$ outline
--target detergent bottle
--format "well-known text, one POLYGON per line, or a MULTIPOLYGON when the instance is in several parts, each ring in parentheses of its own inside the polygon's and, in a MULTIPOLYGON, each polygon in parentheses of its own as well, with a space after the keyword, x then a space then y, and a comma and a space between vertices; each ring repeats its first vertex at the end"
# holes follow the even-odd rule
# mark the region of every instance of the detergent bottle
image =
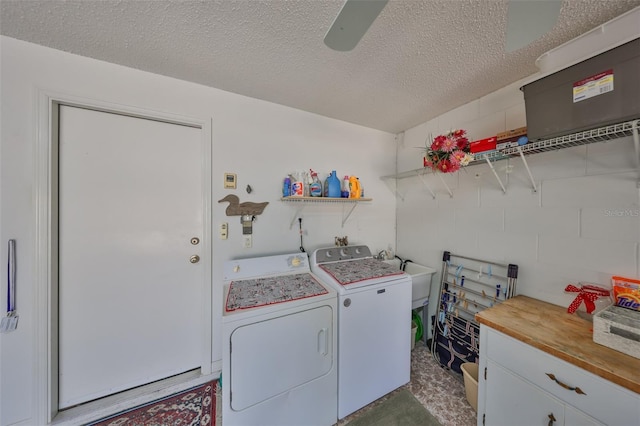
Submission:
POLYGON ((349 179, 350 193, 350 198, 355 198, 357 199, 361 197, 361 190, 360 183, 357 177, 352 175, 349 179))
POLYGON ((326 186, 327 197, 340 198, 341 194, 340 187, 340 181, 337 176, 335 170, 333 170, 330 175, 327 179, 325 184, 326 186))
POLYGON ((350 193, 349 176, 345 175, 343 180, 342 183, 341 198, 348 198, 350 197, 350 193))
POLYGON ((289 197, 291 194, 291 179, 288 175, 287 177, 285 177, 283 184, 283 197, 289 197))
POLYGON ((324 182, 323 187, 323 197, 329 197, 329 185, 331 174, 332 173, 328 173, 327 177, 324 182))
POLYGON ((311 179, 312 177, 312 182, 309 186, 310 192, 310 196, 315 197, 320 197, 323 195, 323 191, 322 184, 319 179, 317 173, 311 169, 310 168, 311 179))

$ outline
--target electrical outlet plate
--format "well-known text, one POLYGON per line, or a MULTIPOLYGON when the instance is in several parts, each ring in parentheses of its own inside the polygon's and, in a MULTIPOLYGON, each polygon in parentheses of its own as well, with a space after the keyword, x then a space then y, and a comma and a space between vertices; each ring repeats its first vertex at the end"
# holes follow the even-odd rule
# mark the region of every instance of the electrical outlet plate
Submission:
POLYGON ((246 248, 251 248, 252 246, 252 235, 250 234, 245 234, 247 235, 243 235, 243 247, 246 248))

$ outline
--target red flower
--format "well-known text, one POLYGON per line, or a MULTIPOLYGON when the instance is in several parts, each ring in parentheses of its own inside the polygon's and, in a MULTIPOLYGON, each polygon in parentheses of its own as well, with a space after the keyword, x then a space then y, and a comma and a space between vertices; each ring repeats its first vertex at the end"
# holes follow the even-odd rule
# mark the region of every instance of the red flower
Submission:
POLYGON ((446 136, 442 135, 438 135, 433 141, 431 145, 431 150, 435 151, 439 151, 442 147, 444 142, 447 140, 446 136))
POLYGON ((457 141, 457 145, 458 149, 463 150, 469 145, 469 140, 465 137, 460 137, 457 141))
POLYGON ((448 159, 442 159, 437 165, 438 170, 439 170, 444 173, 448 173, 453 172, 457 170, 455 165, 448 159))
POLYGON ((423 166, 445 173, 451 173, 459 170, 463 163, 466 165, 469 160, 462 161, 470 152, 470 145, 465 130, 459 129, 450 132, 444 135, 439 135, 433 138, 431 145, 426 148, 426 154, 423 158, 423 166))

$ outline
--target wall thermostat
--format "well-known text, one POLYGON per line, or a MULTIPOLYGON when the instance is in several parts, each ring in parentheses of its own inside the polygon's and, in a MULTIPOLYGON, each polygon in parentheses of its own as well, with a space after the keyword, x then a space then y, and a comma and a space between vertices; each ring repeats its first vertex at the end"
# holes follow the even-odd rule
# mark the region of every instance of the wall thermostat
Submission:
POLYGON ((225 173, 224 176, 224 188, 227 189, 236 189, 236 174, 232 173, 225 173))

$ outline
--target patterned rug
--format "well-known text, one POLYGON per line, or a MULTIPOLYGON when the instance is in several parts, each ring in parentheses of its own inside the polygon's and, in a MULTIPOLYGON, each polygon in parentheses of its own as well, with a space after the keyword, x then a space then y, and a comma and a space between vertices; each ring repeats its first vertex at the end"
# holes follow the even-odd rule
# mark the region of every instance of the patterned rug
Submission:
POLYGON ((214 426, 216 415, 216 380, 205 384, 133 409, 90 424, 90 426, 214 426))

